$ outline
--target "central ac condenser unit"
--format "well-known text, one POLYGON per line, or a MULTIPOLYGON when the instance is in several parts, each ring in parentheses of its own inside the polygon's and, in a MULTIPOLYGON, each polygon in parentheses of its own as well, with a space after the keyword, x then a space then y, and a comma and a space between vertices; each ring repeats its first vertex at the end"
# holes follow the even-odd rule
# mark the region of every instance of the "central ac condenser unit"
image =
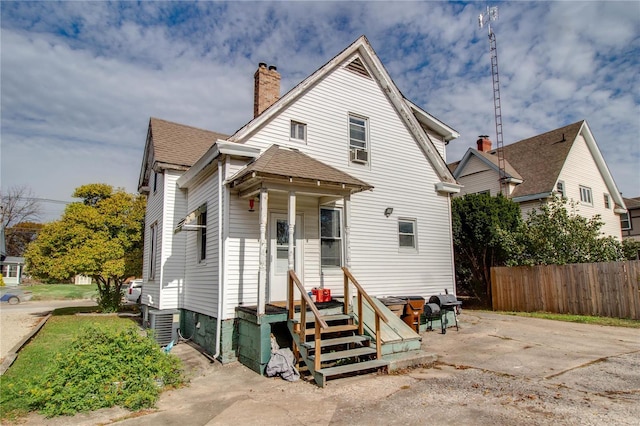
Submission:
POLYGON ((172 341, 176 342, 178 337, 178 333, 180 314, 178 310, 158 310, 150 309, 148 312, 148 322, 146 322, 147 327, 153 331, 153 335, 158 344, 162 346, 168 345, 172 341))

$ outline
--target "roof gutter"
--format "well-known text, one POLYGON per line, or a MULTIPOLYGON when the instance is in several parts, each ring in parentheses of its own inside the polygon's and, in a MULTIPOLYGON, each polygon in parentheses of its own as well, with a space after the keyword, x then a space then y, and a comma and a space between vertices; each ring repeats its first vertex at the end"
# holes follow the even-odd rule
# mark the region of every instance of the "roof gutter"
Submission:
POLYGON ((206 169, 221 155, 228 155, 249 158, 257 158, 261 151, 257 148, 221 140, 217 140, 205 154, 177 180, 177 184, 180 189, 188 188, 194 181, 197 176, 206 169))
POLYGON ((551 192, 542 192, 544 193, 540 193, 527 195, 512 198, 512 201, 519 203, 530 201, 546 199, 552 196, 554 194, 551 192))

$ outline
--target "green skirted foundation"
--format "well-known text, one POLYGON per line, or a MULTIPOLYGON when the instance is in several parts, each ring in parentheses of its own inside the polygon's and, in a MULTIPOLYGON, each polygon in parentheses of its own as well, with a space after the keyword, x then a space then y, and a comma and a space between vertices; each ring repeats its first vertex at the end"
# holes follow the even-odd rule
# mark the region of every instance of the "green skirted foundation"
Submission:
POLYGON ((237 316, 237 358, 241 363, 259 374, 263 374, 271 356, 271 334, 273 333, 280 347, 291 347, 291 340, 286 326, 287 316, 286 311, 258 316, 255 312, 249 309, 245 310, 238 308, 236 312, 237 316))
MULTIPOLYGON (((216 326, 217 318, 186 310, 181 310, 180 333, 183 338, 188 339, 194 342, 204 349, 204 351, 211 355, 215 355, 216 341, 216 326)), ((236 353, 237 342, 236 338, 235 327, 236 319, 223 320, 221 324, 221 340, 220 353, 217 358, 224 364, 232 362, 237 360, 236 353)))

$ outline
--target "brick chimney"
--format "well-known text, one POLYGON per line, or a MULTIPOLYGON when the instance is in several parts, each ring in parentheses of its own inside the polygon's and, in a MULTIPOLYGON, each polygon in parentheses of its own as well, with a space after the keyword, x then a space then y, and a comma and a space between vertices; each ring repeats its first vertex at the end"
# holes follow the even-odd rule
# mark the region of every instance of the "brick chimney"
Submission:
POLYGON ((487 152, 491 150, 492 148, 492 143, 488 135, 481 135, 478 137, 477 144, 477 150, 483 152, 487 152))
POLYGON ((279 99, 280 95, 280 75, 277 71, 277 67, 272 65, 267 68, 267 63, 259 63, 258 68, 254 75, 254 80, 255 84, 254 89, 254 118, 261 114, 265 110, 279 99))

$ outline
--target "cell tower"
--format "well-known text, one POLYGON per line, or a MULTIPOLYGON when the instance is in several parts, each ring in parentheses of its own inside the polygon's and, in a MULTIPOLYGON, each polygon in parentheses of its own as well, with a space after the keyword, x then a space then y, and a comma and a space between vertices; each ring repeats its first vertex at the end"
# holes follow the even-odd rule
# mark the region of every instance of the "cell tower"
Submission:
POLYGON ((480 14, 478 18, 479 27, 482 28, 486 25, 488 28, 488 33, 490 48, 491 64, 491 68, 493 84, 493 92, 495 116, 497 154, 498 160, 500 190, 501 194, 508 197, 508 192, 505 169, 505 162, 503 150, 503 137, 500 92, 498 64, 496 37, 491 27, 491 21, 498 20, 498 10, 497 6, 491 7, 487 6, 486 11, 480 14))

